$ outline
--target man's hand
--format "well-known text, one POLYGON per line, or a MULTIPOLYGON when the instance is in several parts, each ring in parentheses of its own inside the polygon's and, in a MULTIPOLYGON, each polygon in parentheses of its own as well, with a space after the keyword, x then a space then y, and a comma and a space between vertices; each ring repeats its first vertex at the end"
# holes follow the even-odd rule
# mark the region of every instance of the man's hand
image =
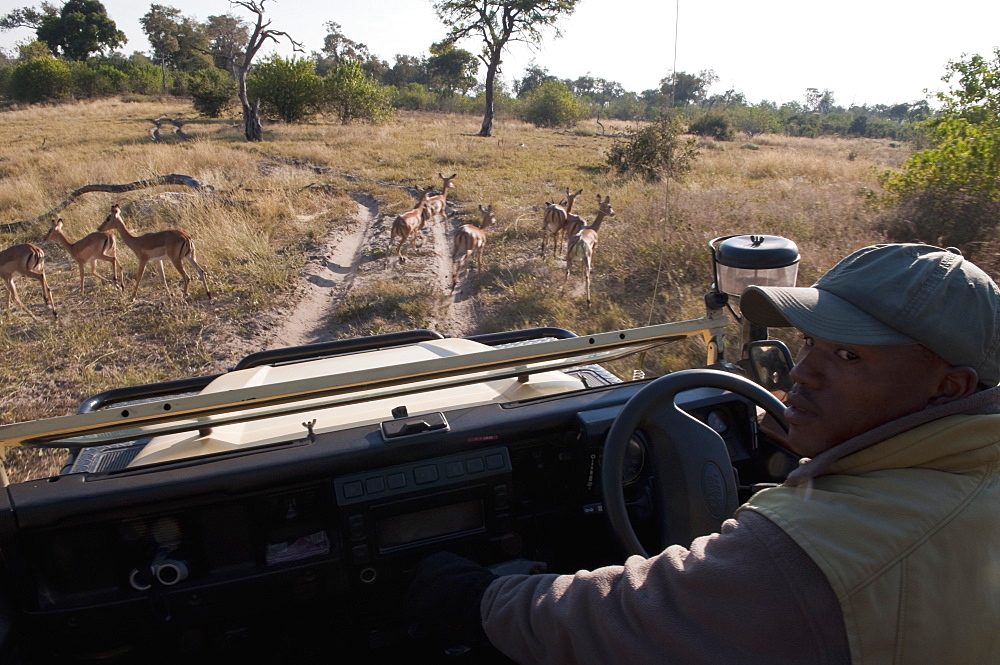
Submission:
POLYGON ((481 624, 480 604, 486 589, 497 576, 490 570, 466 558, 447 552, 440 552, 429 556, 420 562, 408 592, 407 610, 412 622, 411 633, 414 637, 424 637, 441 639, 450 644, 460 644, 470 648, 490 645, 481 624))

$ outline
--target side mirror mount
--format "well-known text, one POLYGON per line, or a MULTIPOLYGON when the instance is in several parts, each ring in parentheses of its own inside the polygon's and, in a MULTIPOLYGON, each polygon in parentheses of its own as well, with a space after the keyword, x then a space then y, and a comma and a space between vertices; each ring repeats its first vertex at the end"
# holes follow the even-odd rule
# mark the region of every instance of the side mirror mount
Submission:
POLYGON ((751 378, 767 390, 772 392, 777 391, 789 391, 794 383, 789 376, 793 363, 789 349, 783 342, 776 340, 759 340, 748 343, 747 353, 751 371, 751 378))

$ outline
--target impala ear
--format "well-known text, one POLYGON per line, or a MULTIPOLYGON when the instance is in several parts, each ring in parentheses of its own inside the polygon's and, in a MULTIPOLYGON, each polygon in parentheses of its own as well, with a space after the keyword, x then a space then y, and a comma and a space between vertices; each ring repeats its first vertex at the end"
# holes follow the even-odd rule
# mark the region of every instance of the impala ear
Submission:
POLYGON ((581 189, 577 191, 575 196, 578 196, 582 194, 584 190, 582 189, 581 189))

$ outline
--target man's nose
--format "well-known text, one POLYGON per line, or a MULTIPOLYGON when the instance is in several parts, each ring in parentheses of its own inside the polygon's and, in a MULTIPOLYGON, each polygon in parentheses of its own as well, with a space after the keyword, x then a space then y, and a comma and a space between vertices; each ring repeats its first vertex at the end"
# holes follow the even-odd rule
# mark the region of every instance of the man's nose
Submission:
POLYGON ((789 375, 792 381, 796 384, 812 385, 818 380, 820 374, 814 360, 810 360, 811 354, 807 351, 803 350, 798 355, 795 363, 790 371, 789 375))

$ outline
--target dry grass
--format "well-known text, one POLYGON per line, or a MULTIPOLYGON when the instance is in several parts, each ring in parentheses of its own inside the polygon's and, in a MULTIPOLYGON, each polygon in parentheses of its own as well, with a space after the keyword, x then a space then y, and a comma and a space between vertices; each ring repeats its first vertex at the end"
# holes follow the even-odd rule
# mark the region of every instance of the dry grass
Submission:
MULTIPOLYGON (((593 124, 574 132, 555 132, 508 120, 497 121, 494 138, 477 138, 480 117, 406 113, 387 126, 344 125, 334 122, 268 126, 264 144, 245 144, 235 120, 199 120, 186 102, 124 103, 103 101, 5 112, 0 123, 0 223, 32 218, 51 209, 86 183, 126 183, 161 174, 183 173, 215 186, 217 193, 178 205, 126 207, 125 220, 136 231, 181 227, 195 238, 200 263, 209 270, 215 296, 210 302, 195 279, 188 301, 180 300, 177 276, 168 271, 173 299, 149 270, 134 304, 107 285, 88 282, 86 295, 78 294, 76 266, 59 246, 46 245, 48 272, 61 316, 58 323, 34 322, 18 312, 0 324, 0 423, 68 413, 85 397, 112 387, 222 371, 251 349, 262 315, 287 301, 307 249, 326 232, 345 222, 356 208, 351 194, 365 193, 378 200, 384 214, 412 208, 414 187, 440 184, 437 173, 458 174, 449 197, 467 222, 480 202, 498 210, 476 301, 483 332, 540 325, 562 327, 584 333, 701 315, 701 295, 711 282, 707 244, 712 237, 734 233, 776 233, 795 239, 803 253, 801 283, 808 283, 852 249, 881 240, 859 193, 875 186, 874 171, 898 165, 907 153, 906 147, 879 141, 759 137, 751 144, 702 142, 695 170, 685 182, 655 185, 620 181, 604 169, 604 155, 614 141, 593 124), (566 285, 562 261, 539 256, 544 202, 561 200, 566 188, 584 189, 575 210, 591 220, 598 194, 610 195, 617 214, 603 225, 594 274, 594 304, 588 312, 576 275, 566 285), (146 130, 161 116, 189 118, 184 129, 194 140, 152 144, 146 130)), ((384 286, 352 293, 341 309, 346 323, 363 334, 421 326, 442 296, 419 287, 386 280, 384 286)), ((118 194, 91 193, 79 198, 61 213, 72 240, 96 228, 112 203, 138 203, 172 187, 118 194)), ((18 450, 10 464, 15 479, 55 473, 61 457, 18 450)), ((685 349, 669 349, 647 358, 647 368, 660 371, 688 364, 703 351, 694 342, 685 349)), ((25 231, 0 235, 0 245, 42 240, 47 223, 25 231)), ((22 297, 42 316, 38 288, 21 280, 22 297)), ((131 290, 136 262, 123 245, 119 251, 131 290)))

